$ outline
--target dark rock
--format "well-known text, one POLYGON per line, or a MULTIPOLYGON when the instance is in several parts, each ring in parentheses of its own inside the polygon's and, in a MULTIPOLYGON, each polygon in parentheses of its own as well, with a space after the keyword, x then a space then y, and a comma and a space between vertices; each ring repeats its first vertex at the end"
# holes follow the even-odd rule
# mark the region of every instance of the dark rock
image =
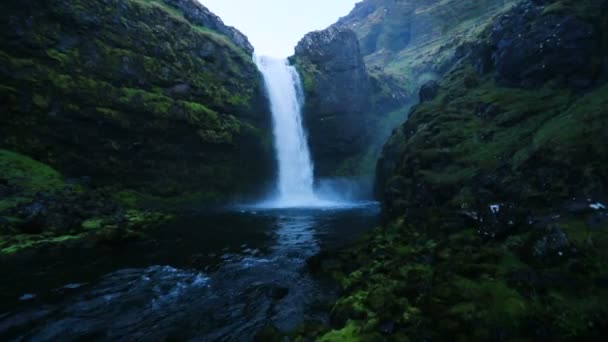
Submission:
POLYGON ((494 118, 496 115, 500 113, 500 109, 497 105, 490 103, 481 103, 479 104, 478 104, 475 111, 477 116, 488 119, 494 118))
POLYGON ((353 31, 345 28, 333 26, 325 30, 308 33, 296 46, 295 60, 302 77, 306 94, 305 125, 309 135, 309 142, 315 165, 315 172, 322 176, 328 176, 339 167, 338 162, 365 149, 368 140, 369 118, 368 114, 372 107, 372 84, 360 51, 357 37, 353 31))
POLYGON ((278 301, 281 300, 286 297, 289 293, 289 288, 283 287, 274 287, 271 292, 271 296, 274 301, 278 301))
POLYGON ((535 270, 528 269, 524 269, 516 271, 510 273, 508 277, 509 283, 513 284, 514 286, 527 288, 531 289, 535 289, 537 290, 544 286, 544 283, 542 279, 535 270))
POLYGON ((595 230, 601 229, 608 228, 608 214, 604 213, 593 213, 587 218, 586 223, 586 224, 590 229, 595 230))
POLYGON ((555 226, 546 229, 533 239, 532 244, 532 255, 539 258, 552 257, 557 255, 562 256, 566 251, 570 245, 566 235, 562 230, 555 226))
POLYGON ((42 202, 38 201, 40 202, 34 202, 27 205, 23 206, 19 209, 19 215, 25 218, 29 218, 33 217, 46 215, 48 212, 48 208, 46 204, 42 202))
POLYGON ((466 74, 463 81, 464 86, 468 89, 472 88, 478 85, 479 84, 479 80, 477 79, 476 74, 472 74, 468 73, 470 74, 466 74))
POLYGON ((596 278, 595 277, 595 282, 596 286, 603 288, 608 288, 608 275, 603 275, 596 278))
POLYGON ((386 335, 391 335, 394 333, 395 329, 395 323, 391 321, 385 321, 380 324, 378 328, 380 332, 386 335))
POLYGON ((168 90, 168 92, 171 96, 178 97, 186 97, 190 95, 191 91, 191 89, 190 85, 186 84, 177 84, 168 90))
POLYGON ((602 208, 603 204, 597 202, 587 198, 573 198, 565 203, 563 206, 564 210, 572 214, 583 214, 592 213, 602 208))
POLYGON ((432 80, 427 82, 420 88, 419 95, 419 102, 422 103, 428 101, 430 101, 434 99, 438 93, 439 89, 439 84, 434 80, 432 80))
POLYGON ((256 333, 252 340, 255 342, 284 342, 285 340, 283 335, 276 327, 272 326, 266 326, 256 333))
POLYGON ((478 225, 479 233, 483 239, 501 239, 513 234, 519 230, 530 228, 530 215, 528 211, 513 204, 497 203, 490 204, 478 209, 478 225))
POLYGON ((590 59, 594 54, 597 37, 594 27, 572 15, 541 15, 544 7, 528 0, 517 5, 507 14, 500 17, 494 22, 492 36, 493 47, 492 58, 494 66, 497 72, 496 79, 500 84, 528 87, 536 87, 549 80, 558 76, 561 82, 577 88, 588 88, 597 76, 590 59))

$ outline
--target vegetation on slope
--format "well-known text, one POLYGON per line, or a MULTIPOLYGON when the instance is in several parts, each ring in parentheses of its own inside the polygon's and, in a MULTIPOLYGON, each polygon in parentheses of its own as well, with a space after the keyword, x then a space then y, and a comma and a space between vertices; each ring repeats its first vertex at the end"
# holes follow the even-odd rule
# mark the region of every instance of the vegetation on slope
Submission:
POLYGON ((2 252, 13 252, 40 242, 57 241, 108 230, 128 232, 154 216, 131 210, 155 208, 172 209, 177 205, 223 201, 260 191, 271 177, 273 168, 269 115, 259 75, 250 55, 250 45, 239 31, 224 26, 218 18, 194 0, 147 0, 17 1, 11 0, 0 3, 0 10, 6 19, 0 23, 0 107, 1 191, 0 222, 2 226, 2 252), (191 7, 197 11, 186 12, 191 7))
POLYGON ((133 209, 127 209, 111 199, 107 193, 92 190, 83 183, 67 182, 60 173, 48 166, 17 153, 0 149, 0 256, 12 255, 31 248, 57 244, 76 243, 82 244, 85 240, 91 244, 123 241, 140 236, 143 232, 144 228, 157 225, 169 219, 169 215, 133 209))
POLYGON ((378 166, 377 190, 383 201, 387 223, 347 250, 335 255, 322 255, 309 261, 313 269, 331 274, 340 282, 343 292, 331 311, 333 331, 317 333, 320 340, 338 340, 346 336, 355 340, 523 340, 530 339, 575 340, 598 340, 608 332, 607 292, 605 264, 608 260, 607 153, 604 141, 608 138, 608 92, 606 68, 597 61, 606 60, 607 3, 559 1, 523 1, 493 21, 490 27, 479 34, 474 42, 461 48, 467 56, 442 79, 436 92, 411 111, 409 120, 396 130, 386 146, 378 166))

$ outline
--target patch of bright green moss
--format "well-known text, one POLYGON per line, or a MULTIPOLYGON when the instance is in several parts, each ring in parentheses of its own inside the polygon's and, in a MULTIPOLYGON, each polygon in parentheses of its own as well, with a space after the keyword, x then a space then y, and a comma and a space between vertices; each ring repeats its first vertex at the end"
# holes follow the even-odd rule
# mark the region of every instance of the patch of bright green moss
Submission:
POLYGON ((82 223, 82 227, 85 229, 90 230, 100 229, 103 225, 104 221, 101 219, 91 219, 87 220, 82 223))
POLYGON ((354 341, 352 342, 362 341, 360 334, 360 329, 355 322, 350 321, 344 328, 337 330, 333 330, 327 333, 320 337, 317 341, 320 342, 331 342, 354 341))
POLYGON ((0 254, 7 255, 11 255, 29 249, 39 247, 43 245, 54 244, 59 244, 80 239, 85 235, 80 234, 78 235, 64 235, 52 237, 48 236, 28 235, 19 235, 8 238, 3 236, 0 245, 0 254))
POLYGON ((13 152, 5 150, 0 150, 0 176, 4 178, 10 183, 24 189, 27 193, 32 194, 41 191, 52 191, 62 189, 65 185, 62 176, 55 170, 48 166, 23 155, 13 152))

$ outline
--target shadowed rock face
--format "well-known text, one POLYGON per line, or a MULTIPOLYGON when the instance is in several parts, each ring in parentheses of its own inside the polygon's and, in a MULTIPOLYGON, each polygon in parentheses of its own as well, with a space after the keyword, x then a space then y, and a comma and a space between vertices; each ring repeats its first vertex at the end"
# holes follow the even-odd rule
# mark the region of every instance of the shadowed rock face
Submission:
MULTIPOLYGON (((324 112, 336 115, 356 115, 366 112, 370 105, 368 95, 370 88, 369 77, 361 54, 356 36, 353 31, 341 28, 332 27, 326 30, 309 33, 298 44, 295 49, 296 55, 305 62, 315 65, 318 70, 324 73, 324 77, 316 80, 316 91, 319 97, 315 99, 324 112)), ((312 113, 312 115, 322 116, 322 113, 312 113)))
POLYGON ((357 38, 353 31, 343 28, 331 27, 326 30, 309 33, 296 46, 296 59, 301 71, 306 94, 305 121, 317 174, 325 175, 335 170, 340 160, 364 148, 366 137, 367 116, 371 107, 371 84, 359 47, 357 38))

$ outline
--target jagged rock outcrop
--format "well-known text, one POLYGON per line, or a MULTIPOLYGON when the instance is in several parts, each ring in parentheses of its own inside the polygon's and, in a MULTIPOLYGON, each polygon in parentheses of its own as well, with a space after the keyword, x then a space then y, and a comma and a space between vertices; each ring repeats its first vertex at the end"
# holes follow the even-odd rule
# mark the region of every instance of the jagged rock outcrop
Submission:
POLYGON ((269 113, 260 76, 250 57, 251 47, 243 35, 229 27, 195 0, 85 0, 76 2, 63 0, 8 1, 0 3, 0 10, 6 20, 0 21, 0 148, 16 151, 50 165, 68 177, 88 177, 93 184, 133 190, 139 193, 161 197, 178 197, 186 193, 196 193, 208 200, 225 198, 255 190, 272 177, 273 169, 269 113))
POLYGON ((372 140, 381 115, 403 104, 404 96, 390 77, 369 74, 360 52, 358 40, 353 31, 337 26, 332 26, 325 30, 310 33, 303 38, 296 47, 294 59, 302 78, 305 94, 305 125, 307 129, 317 175, 322 177, 343 173, 351 175, 357 173, 351 165, 346 165, 350 159, 364 153, 372 140))
POLYGON ((303 79, 306 103, 304 119, 308 134, 311 151, 315 163, 317 175, 328 175, 339 167, 340 161, 364 148, 366 133, 366 117, 371 107, 370 93, 371 89, 370 80, 360 52, 356 35, 349 30, 332 27, 326 30, 309 33, 300 41, 295 49, 298 67, 303 79))
MULTIPOLYGON (((334 116, 353 115, 361 115, 368 111, 371 103, 368 95, 371 89, 369 77, 359 47, 357 38, 353 31, 335 27, 331 27, 325 30, 309 33, 296 46, 295 51, 298 61, 306 65, 313 65, 318 72, 313 80, 315 94, 310 94, 308 106, 321 108, 323 112, 330 113, 334 116)), ((321 116, 324 114, 312 112, 312 114, 321 116)), ((307 83, 307 89, 312 89, 307 83)))

